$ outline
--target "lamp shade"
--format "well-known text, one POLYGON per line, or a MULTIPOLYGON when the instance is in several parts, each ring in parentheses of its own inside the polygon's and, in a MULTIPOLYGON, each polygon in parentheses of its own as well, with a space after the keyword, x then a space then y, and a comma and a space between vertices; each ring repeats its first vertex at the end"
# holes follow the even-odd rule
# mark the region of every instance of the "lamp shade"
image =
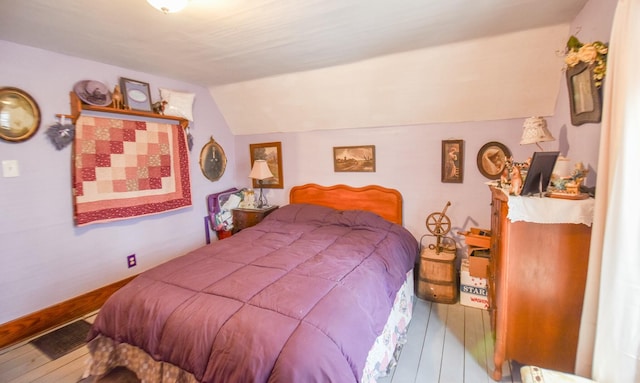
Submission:
POLYGON ((520 143, 521 145, 528 144, 536 144, 540 142, 552 141, 556 140, 552 135, 547 128, 547 124, 545 119, 541 117, 531 117, 526 119, 523 126, 523 132, 520 143))
POLYGON ((167 13, 172 13, 177 12, 185 8, 188 4, 188 0, 147 0, 147 2, 155 8, 161 11, 166 14, 167 13))
POLYGON ((255 160, 253 166, 249 175, 249 179, 250 178, 258 180, 262 180, 274 177, 268 166, 267 162, 264 160, 255 160))

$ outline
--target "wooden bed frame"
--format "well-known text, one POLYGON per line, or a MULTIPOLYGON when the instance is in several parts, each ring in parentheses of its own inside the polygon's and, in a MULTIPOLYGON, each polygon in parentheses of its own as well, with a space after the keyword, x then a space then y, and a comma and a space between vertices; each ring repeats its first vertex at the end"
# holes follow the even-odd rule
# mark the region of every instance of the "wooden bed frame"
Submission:
POLYGON ((345 185, 323 186, 315 184, 307 184, 299 186, 293 187, 290 192, 289 203, 306 203, 330 207, 342 210, 365 210, 375 213, 392 222, 402 225, 403 220, 402 211, 402 197, 399 191, 375 185, 371 185, 362 187, 353 187, 345 185))

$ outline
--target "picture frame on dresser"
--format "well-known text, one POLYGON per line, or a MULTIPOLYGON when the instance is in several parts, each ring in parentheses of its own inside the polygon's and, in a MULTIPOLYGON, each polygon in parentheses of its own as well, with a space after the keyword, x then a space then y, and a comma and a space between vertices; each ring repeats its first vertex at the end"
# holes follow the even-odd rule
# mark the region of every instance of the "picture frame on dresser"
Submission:
POLYGON ((463 183, 464 165, 464 140, 442 140, 442 148, 441 155, 442 153, 441 166, 441 182, 446 183, 463 183))
POLYGON ((256 160, 265 160, 273 176, 272 178, 265 179, 260 185, 257 180, 253 179, 252 184, 254 189, 263 188, 271 188, 280 189, 284 188, 283 175, 281 142, 269 142, 265 143, 250 144, 250 165, 251 167, 256 160))

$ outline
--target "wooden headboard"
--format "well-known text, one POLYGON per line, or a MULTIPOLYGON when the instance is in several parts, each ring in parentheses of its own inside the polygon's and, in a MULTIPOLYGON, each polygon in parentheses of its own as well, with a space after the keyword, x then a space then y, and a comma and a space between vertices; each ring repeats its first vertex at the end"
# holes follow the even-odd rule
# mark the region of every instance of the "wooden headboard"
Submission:
POLYGON ((290 192, 289 203, 306 203, 325 206, 335 208, 341 210, 365 210, 375 213, 392 222, 402 225, 403 220, 402 213, 402 197, 399 191, 375 185, 371 185, 362 187, 352 187, 345 185, 336 185, 327 187, 315 184, 307 184, 299 186, 293 187, 290 192))

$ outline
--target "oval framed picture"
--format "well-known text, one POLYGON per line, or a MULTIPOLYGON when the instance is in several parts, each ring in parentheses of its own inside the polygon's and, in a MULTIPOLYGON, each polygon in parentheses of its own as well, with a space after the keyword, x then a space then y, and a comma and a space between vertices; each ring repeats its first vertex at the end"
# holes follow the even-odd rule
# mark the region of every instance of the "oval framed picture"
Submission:
POLYGON ((492 180, 499 179, 506 165, 507 159, 511 157, 511 151, 503 144, 499 142, 493 141, 482 146, 477 155, 477 165, 481 174, 487 178, 492 180))
POLYGON ((210 141, 206 144, 203 147, 200 154, 200 159, 199 163, 204 176, 211 181, 218 181, 224 173, 226 167, 227 159, 222 147, 211 137, 210 141))
POLYGON ((20 89, 11 87, 4 87, 0 89, 0 138, 7 141, 16 142, 25 141, 34 135, 40 126, 41 116, 39 107, 35 100, 27 93, 20 89))

